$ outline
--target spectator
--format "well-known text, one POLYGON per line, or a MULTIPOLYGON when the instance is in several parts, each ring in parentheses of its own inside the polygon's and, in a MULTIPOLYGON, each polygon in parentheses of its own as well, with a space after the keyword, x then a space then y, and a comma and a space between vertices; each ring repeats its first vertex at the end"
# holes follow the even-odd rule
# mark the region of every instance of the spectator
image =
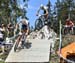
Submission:
POLYGON ((10 22, 7 26, 7 28, 8 34, 7 32, 8 37, 12 37, 14 34, 13 35, 14 29, 13 31, 14 27, 10 22))
POLYGON ((65 24, 68 29, 69 27, 69 31, 72 33, 73 33, 73 29, 74 23, 69 19, 67 19, 66 22, 66 24, 65 24))
POLYGON ((6 38, 7 34, 6 29, 6 25, 4 24, 2 24, 2 28, 4 31, 3 30, 4 37, 4 41, 6 38))
POLYGON ((19 33, 20 29, 19 28, 19 24, 16 24, 15 27, 14 32, 14 36, 19 33))
POLYGON ((4 38, 3 35, 4 37, 3 31, 4 33, 4 30, 0 24, 0 44, 2 51, 1 55, 2 54, 4 53, 4 38))

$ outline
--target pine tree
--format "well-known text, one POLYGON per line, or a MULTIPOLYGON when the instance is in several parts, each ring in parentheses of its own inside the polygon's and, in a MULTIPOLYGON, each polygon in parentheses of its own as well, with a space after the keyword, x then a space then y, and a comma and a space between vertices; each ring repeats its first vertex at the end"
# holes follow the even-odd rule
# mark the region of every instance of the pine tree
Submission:
POLYGON ((53 21, 52 18, 53 17, 51 11, 52 13, 51 6, 52 6, 50 0, 48 0, 48 5, 47 3, 48 11, 48 18, 47 22, 48 20, 48 25, 51 26, 53 25, 51 25, 53 21))
POLYGON ((74 15, 75 17, 75 4, 74 0, 60 0, 62 1, 58 0, 57 1, 56 7, 57 9, 57 14, 58 22, 61 18, 63 24, 64 24, 66 19, 69 18, 73 20, 75 20, 74 15))
MULTIPOLYGON (((13 22, 12 23, 17 21, 17 18, 24 15, 25 17, 26 15, 25 16, 26 12, 25 14, 26 9, 25 8, 23 13, 23 9, 20 8, 18 4, 18 1, 20 0, 0 0, 0 23, 8 24, 9 22, 13 22)), ((27 1, 29 0, 23 0, 24 2, 25 4, 26 2, 27 1)))
POLYGON ((65 24, 65 20, 68 18, 69 18, 74 21, 75 21, 75 17, 74 19, 75 13, 75 1, 73 0, 57 0, 56 4, 55 5, 55 10, 57 11, 54 12, 56 15, 57 22, 56 20, 58 26, 57 29, 59 29, 59 22, 61 19, 63 26, 65 24))

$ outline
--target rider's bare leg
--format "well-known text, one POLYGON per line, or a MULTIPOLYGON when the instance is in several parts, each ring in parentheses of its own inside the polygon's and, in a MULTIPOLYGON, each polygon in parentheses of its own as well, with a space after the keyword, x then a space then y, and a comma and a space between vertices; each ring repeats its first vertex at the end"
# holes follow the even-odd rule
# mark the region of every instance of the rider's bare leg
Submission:
POLYGON ((73 33, 73 27, 71 29, 72 31, 72 35, 73 33))
POLYGON ((19 44, 21 40, 21 36, 19 36, 16 41, 19 47, 19 44))

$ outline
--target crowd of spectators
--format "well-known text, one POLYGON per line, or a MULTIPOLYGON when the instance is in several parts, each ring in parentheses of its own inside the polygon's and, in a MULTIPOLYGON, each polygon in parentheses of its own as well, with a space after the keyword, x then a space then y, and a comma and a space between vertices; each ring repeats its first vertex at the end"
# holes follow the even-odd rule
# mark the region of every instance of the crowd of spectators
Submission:
POLYGON ((5 46, 7 41, 8 43, 8 40, 10 44, 10 40, 9 38, 11 38, 15 36, 17 33, 18 35, 19 29, 19 25, 18 24, 14 25, 11 23, 9 23, 6 25, 2 23, 1 25, 0 23, 0 54, 4 54, 5 52, 5 46))

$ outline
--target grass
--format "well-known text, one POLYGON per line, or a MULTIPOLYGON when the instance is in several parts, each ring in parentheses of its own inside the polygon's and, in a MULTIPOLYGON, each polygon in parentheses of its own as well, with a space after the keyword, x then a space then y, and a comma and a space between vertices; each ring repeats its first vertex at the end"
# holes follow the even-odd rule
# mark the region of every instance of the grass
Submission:
MULTIPOLYGON (((6 59, 9 53, 8 49, 6 47, 5 49, 5 53, 1 55, 0 55, 0 59, 4 60, 2 61, 0 61, 0 63, 5 63, 5 59, 6 59)), ((0 53, 2 52, 0 47, 0 53)))
POLYGON ((4 63, 6 62, 0 61, 0 63, 4 63))
POLYGON ((0 59, 1 57, 2 61, 0 61, 0 63, 5 63, 5 59, 7 58, 8 54, 2 54, 4 55, 0 55, 0 59))
POLYGON ((4 53, 6 54, 0 55, 0 57, 1 59, 5 60, 8 55, 8 53, 4 53))
POLYGON ((51 56, 50 63, 59 63, 59 58, 57 54, 51 54, 51 56))

